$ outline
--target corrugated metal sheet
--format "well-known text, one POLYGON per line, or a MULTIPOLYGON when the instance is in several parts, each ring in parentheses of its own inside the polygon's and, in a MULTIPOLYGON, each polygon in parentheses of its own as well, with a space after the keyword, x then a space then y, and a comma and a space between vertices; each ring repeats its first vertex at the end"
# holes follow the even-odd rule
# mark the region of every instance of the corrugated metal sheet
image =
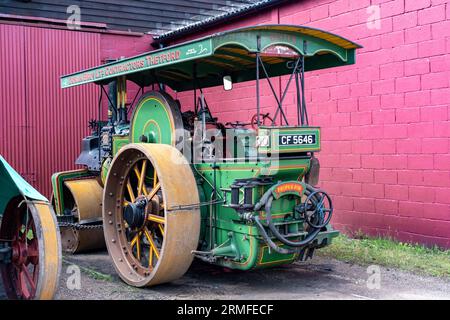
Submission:
POLYGON ((257 1, 255 0, 248 4, 236 7, 233 7, 226 11, 218 15, 213 16, 205 18, 199 21, 196 21, 191 23, 154 36, 155 41, 158 42, 171 41, 179 38, 185 35, 194 33, 201 29, 225 22, 230 20, 234 18, 240 18, 244 16, 255 12, 259 10, 265 9, 282 3, 288 0, 261 0, 257 1))
POLYGON ((16 88, 23 88, 25 84, 25 70, 23 58, 23 52, 25 51, 24 28, 16 26, 0 25, 0 116, 0 129, 1 137, 0 152, 5 158, 9 162, 14 166, 17 171, 26 176, 28 174, 27 165, 27 160, 22 151, 20 146, 24 145, 24 131, 26 126, 25 107, 25 93, 16 88))
POLYGON ((51 191, 50 180, 52 172, 74 168, 73 164, 79 152, 81 138, 88 133, 87 123, 90 118, 96 118, 98 90, 94 84, 71 90, 62 91, 59 87, 59 79, 60 75, 100 64, 100 34, 84 33, 62 30, 27 27, 0 24, 0 115, 1 136, 0 152, 23 176, 41 192, 49 197, 51 191))
POLYGON ((0 5, 0 13, 58 19, 66 20, 69 16, 66 11, 69 6, 78 5, 81 10, 81 18, 83 22, 106 23, 110 29, 118 30, 157 33, 166 32, 189 24, 216 16, 242 6, 259 1, 259 0, 147 0, 130 0, 126 1, 112 0, 62 0, 58 1, 46 0, 20 1, 10 0, 1 0, 0 5))

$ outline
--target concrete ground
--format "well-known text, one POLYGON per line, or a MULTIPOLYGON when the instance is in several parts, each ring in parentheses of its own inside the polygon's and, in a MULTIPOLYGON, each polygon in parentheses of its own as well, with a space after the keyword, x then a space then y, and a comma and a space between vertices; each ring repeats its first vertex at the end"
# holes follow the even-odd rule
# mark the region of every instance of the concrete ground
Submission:
MULTIPOLYGON (((299 263, 270 269, 247 272, 232 271, 195 261, 186 275, 175 282, 151 288, 134 288, 123 283, 117 275, 106 252, 65 256, 58 293, 55 299, 212 299, 399 299, 450 299, 450 279, 422 276, 393 269, 381 268, 379 288, 369 289, 367 268, 317 256, 305 263, 299 263), (74 268, 67 268, 73 264, 82 266, 80 289, 69 289, 70 285, 75 283, 71 277, 74 268), (91 271, 100 272, 101 276, 91 271)), ((2 292, 0 283, 0 298, 2 292)))

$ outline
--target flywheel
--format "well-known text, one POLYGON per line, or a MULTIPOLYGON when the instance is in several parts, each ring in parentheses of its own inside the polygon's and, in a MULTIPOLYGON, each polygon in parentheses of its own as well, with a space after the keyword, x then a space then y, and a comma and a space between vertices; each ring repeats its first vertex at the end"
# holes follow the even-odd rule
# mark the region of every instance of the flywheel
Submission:
POLYGON ((193 259, 191 251, 197 248, 200 230, 200 210, 192 204, 200 203, 196 181, 189 163, 177 149, 169 145, 161 144, 144 144, 140 143, 124 146, 113 160, 105 183, 103 207, 103 218, 105 241, 116 270, 122 279, 128 284, 139 287, 160 284, 180 278, 188 269, 193 259))
POLYGON ((168 94, 164 92, 154 91, 150 91, 141 96, 134 109, 130 126, 130 142, 133 143, 145 142, 162 144, 179 145, 179 150, 183 142, 184 135, 182 115, 178 103, 168 94))
POLYGON ((0 264, 0 271, 7 296, 11 299, 23 299, 27 300, 36 299, 42 300, 52 299, 57 289, 59 276, 61 268, 61 243, 58 228, 53 210, 49 204, 38 201, 25 201, 23 197, 19 196, 10 201, 3 216, 0 231, 0 238, 9 243, 12 252, 10 263, 0 264))

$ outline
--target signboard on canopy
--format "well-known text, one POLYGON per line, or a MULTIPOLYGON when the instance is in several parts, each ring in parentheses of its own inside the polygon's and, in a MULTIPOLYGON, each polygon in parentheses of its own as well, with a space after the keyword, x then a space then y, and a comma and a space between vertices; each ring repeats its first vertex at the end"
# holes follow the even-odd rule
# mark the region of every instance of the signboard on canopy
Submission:
POLYGON ((85 83, 103 80, 120 76, 126 74, 146 70, 171 64, 207 56, 212 55, 212 46, 210 38, 205 40, 165 49, 159 50, 123 60, 123 62, 118 61, 107 64, 103 66, 82 71, 66 76, 61 77, 61 88, 65 88, 78 85, 85 83))

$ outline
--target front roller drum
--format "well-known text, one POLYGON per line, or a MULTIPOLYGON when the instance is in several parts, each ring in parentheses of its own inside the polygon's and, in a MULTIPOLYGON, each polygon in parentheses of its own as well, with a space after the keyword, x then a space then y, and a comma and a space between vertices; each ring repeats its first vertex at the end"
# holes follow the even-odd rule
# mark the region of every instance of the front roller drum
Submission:
POLYGON ((80 224, 80 228, 76 228, 69 226, 60 226, 63 251, 74 254, 84 252, 101 249, 105 247, 103 232, 102 227, 86 227, 90 224, 85 224, 86 222, 91 223, 102 219, 102 212, 101 206, 103 189, 95 178, 83 179, 65 181, 65 206, 76 217, 76 223, 80 224))
POLYGON ((63 226, 61 226, 61 236, 63 247, 63 251, 69 253, 73 254, 91 251, 96 250, 104 249, 104 237, 102 228, 83 229, 63 226))
POLYGON ((103 218, 105 241, 117 272, 126 283, 139 287, 155 285, 172 281, 181 277, 188 269, 193 259, 192 251, 198 247, 200 228, 200 210, 192 205, 200 202, 195 178, 188 162, 178 150, 170 145, 156 144, 131 144, 122 148, 113 161, 105 185, 103 207, 103 218))
POLYGON ((10 201, 3 216, 0 231, 0 239, 8 243, 11 250, 11 258, 8 263, 0 264, 0 271, 6 293, 9 299, 24 299, 29 300, 34 299, 45 300, 53 298, 58 286, 58 281, 61 268, 61 244, 58 227, 52 207, 47 203, 36 201, 25 201, 23 197, 16 197, 10 201))

